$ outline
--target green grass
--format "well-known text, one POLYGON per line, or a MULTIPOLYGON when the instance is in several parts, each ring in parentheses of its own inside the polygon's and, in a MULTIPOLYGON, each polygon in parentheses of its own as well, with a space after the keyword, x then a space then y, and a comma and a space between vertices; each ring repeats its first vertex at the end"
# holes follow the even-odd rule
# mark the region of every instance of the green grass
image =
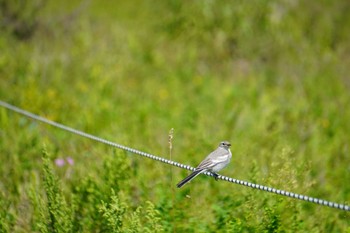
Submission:
MULTIPOLYGON (((350 159, 349 155, 350 109, 350 80, 348 76, 350 42, 350 4, 346 1, 295 2, 291 1, 197 1, 185 2, 169 0, 165 1, 136 1, 116 3, 109 1, 88 1, 82 4, 78 1, 48 2, 40 8, 37 14, 29 14, 31 7, 29 3, 25 11, 17 10, 20 24, 0 24, 0 99, 57 122, 147 152, 169 158, 168 132, 174 127, 172 160, 195 166, 224 139, 232 143, 233 158, 231 164, 219 174, 336 202, 350 204, 350 159), (15 26, 34 21, 38 22, 32 34, 17 34, 15 26)), ((176 189, 176 183, 187 175, 187 171, 114 149, 31 120, 0 108, 0 232, 155 232, 239 232, 350 232, 350 216, 347 212, 300 201, 200 176, 182 189, 176 189), (74 158, 74 165, 56 166, 55 158, 74 158)))

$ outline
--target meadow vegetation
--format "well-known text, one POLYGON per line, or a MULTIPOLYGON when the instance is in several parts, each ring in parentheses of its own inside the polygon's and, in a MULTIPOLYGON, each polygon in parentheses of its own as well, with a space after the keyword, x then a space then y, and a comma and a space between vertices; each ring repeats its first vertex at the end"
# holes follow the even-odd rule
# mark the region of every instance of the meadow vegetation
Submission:
MULTIPOLYGON (((220 1, 210 0, 180 1, 174 0, 156 1, 46 1, 42 0, 24 1, 0 0, 0 99, 57 122, 127 146, 170 159, 168 139, 169 129, 174 128, 171 156, 173 160, 195 166, 223 140, 231 141, 233 157, 230 165, 219 173, 235 178, 344 204, 350 204, 350 13, 350 2, 346 0, 296 1, 283 0, 265 1, 220 1)), ((31 120, 0 107, 0 232, 350 232, 350 213, 343 211, 300 201, 201 176, 180 189, 175 184, 187 175, 187 171, 109 147, 31 120)))

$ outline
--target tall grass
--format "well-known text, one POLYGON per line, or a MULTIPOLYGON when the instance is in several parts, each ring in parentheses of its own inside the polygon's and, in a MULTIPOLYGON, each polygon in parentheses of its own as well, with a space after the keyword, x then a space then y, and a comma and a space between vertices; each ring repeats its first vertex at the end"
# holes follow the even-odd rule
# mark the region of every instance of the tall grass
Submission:
MULTIPOLYGON (((316 3, 299 1, 197 1, 185 2, 169 0, 156 3, 150 1, 113 3, 109 1, 89 2, 70 1, 58 2, 50 1, 28 12, 39 10, 37 14, 28 14, 14 7, 19 20, 33 17, 27 22, 36 22, 27 38, 19 37, 12 24, 2 24, 0 38, 0 98, 47 118, 128 146, 165 157, 169 154, 169 129, 174 128, 177 136, 172 142, 171 156, 173 160, 195 166, 224 139, 232 143, 233 160, 221 173, 232 177, 333 201, 349 204, 350 188, 347 182, 350 178, 349 165, 350 99, 348 69, 350 62, 348 54, 350 22, 348 1, 320 1, 316 3)), ((350 232, 349 213, 287 198, 199 176, 183 189, 171 188, 188 173, 157 162, 119 151, 38 123, 0 108, 0 231, 5 232, 140 232, 149 231, 170 232, 350 232), (46 144, 46 153, 41 152, 46 144)))

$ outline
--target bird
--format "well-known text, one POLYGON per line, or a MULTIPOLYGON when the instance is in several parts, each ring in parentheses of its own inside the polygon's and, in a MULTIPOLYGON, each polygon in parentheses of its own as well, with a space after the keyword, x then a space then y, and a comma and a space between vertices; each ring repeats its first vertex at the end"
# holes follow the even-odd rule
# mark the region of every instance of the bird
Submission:
POLYGON ((232 157, 232 155, 230 149, 231 144, 227 141, 221 141, 217 149, 210 153, 196 168, 193 172, 177 184, 177 187, 180 188, 200 174, 209 171, 213 173, 216 181, 219 175, 215 172, 217 172, 226 167, 229 163, 232 157))

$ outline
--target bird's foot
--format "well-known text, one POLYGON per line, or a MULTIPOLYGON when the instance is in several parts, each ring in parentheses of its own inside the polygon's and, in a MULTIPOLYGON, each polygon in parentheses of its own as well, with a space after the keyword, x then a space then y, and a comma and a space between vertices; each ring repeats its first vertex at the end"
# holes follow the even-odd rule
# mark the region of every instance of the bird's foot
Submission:
POLYGON ((215 180, 218 181, 219 174, 215 173, 213 173, 215 180))

